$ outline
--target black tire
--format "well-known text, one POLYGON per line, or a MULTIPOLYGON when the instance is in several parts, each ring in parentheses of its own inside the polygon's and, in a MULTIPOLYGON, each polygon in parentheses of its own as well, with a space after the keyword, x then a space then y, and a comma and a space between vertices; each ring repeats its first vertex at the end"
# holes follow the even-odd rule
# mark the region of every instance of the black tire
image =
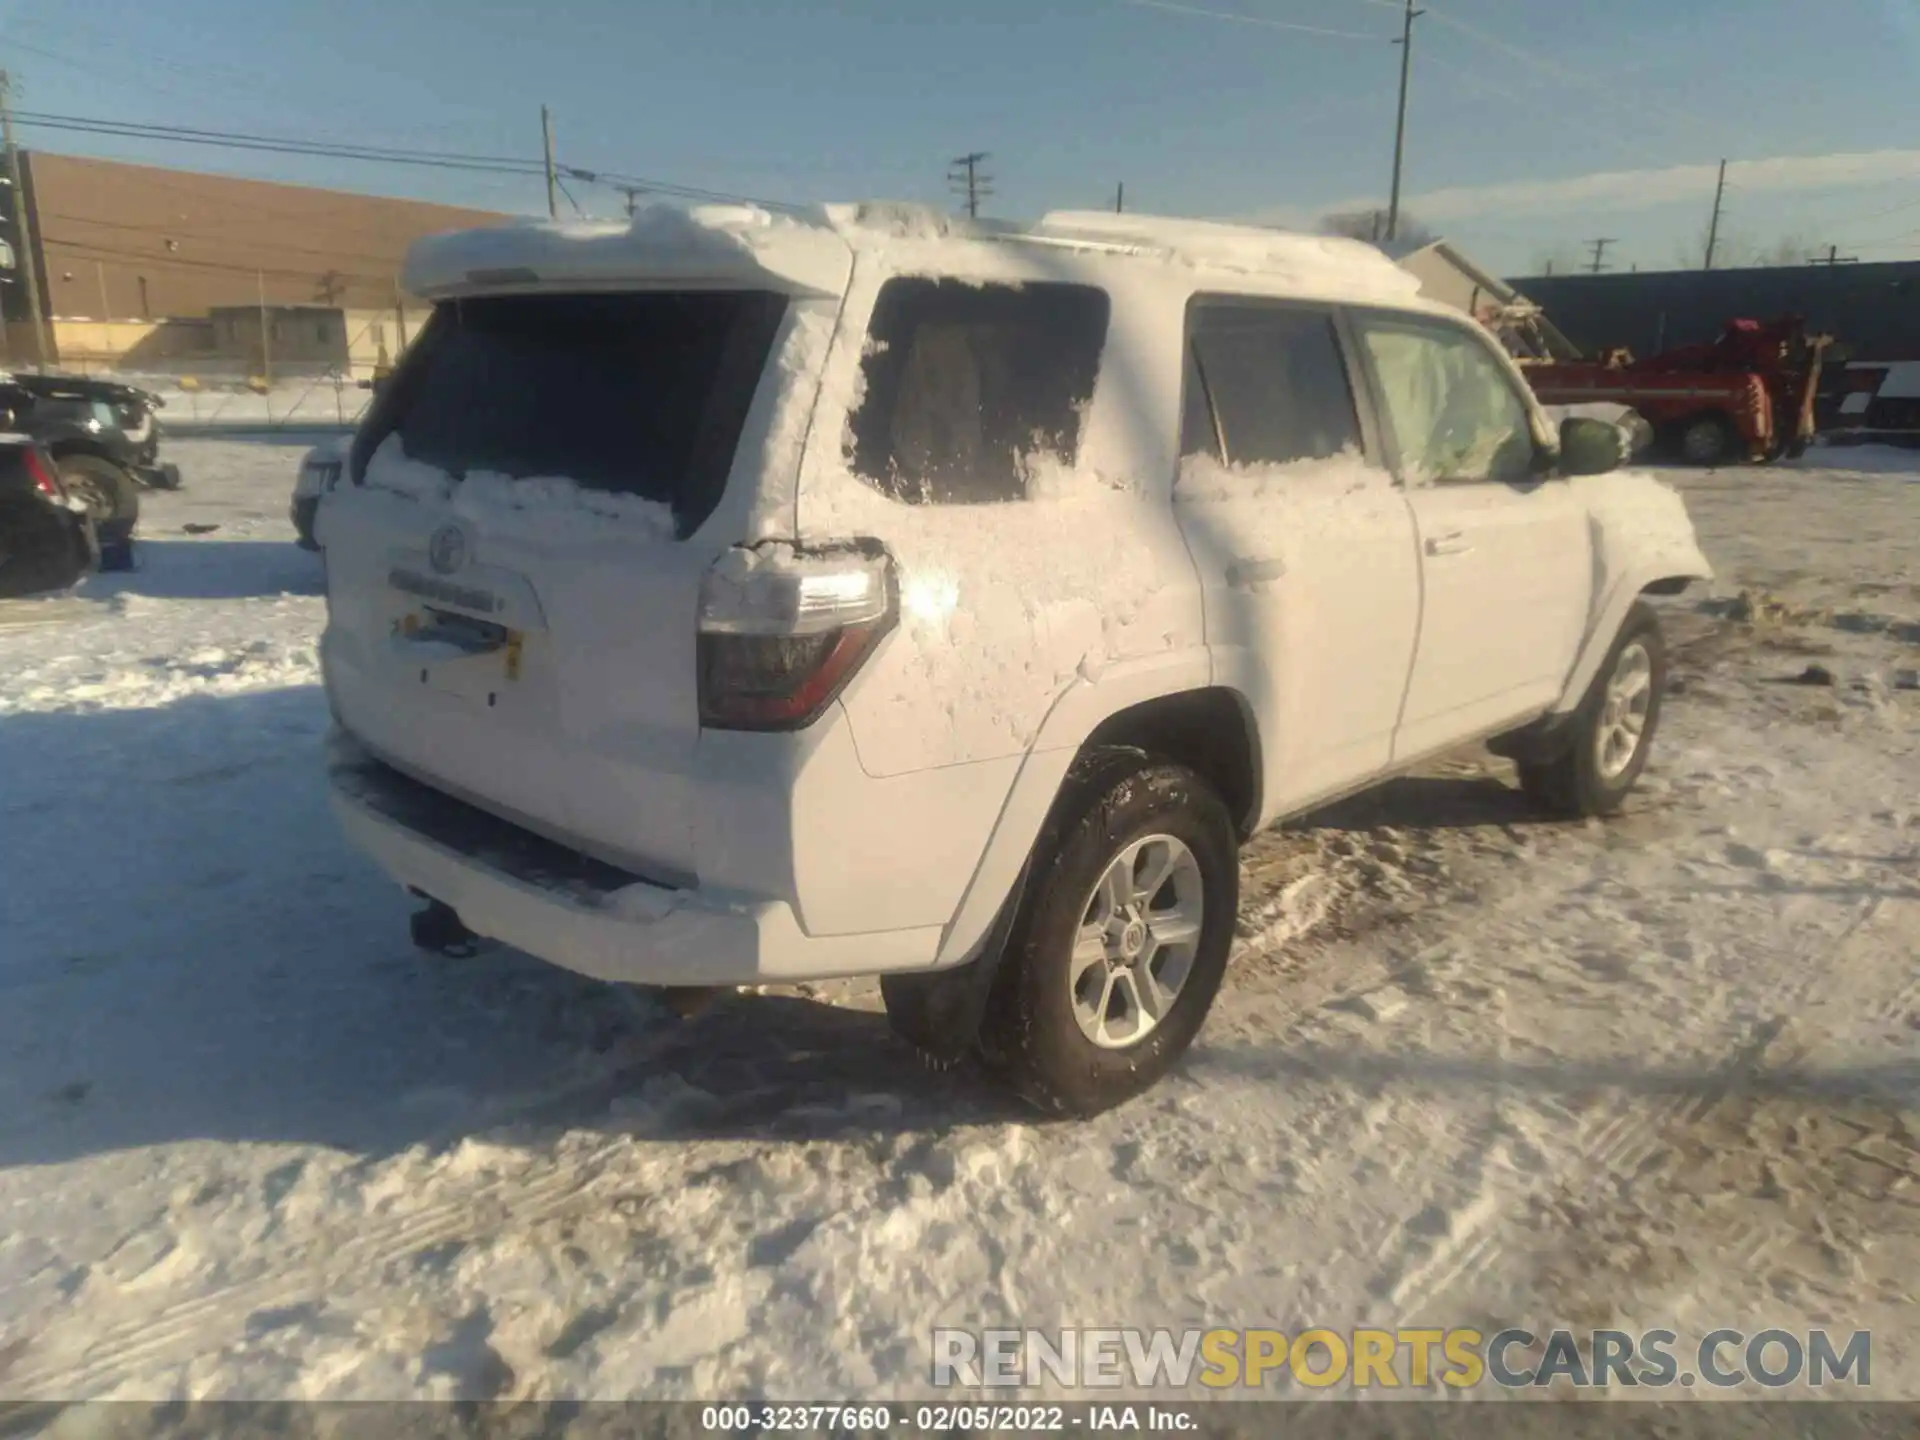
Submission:
POLYGON ((1676 458, 1688 465, 1710 468, 1728 464, 1738 457, 1741 438, 1731 421, 1722 414, 1705 413, 1681 422, 1673 430, 1672 443, 1676 458))
MULTIPOLYGON (((1037 842, 1030 875, 989 998, 978 1042, 981 1056, 1020 1096, 1047 1114, 1084 1117, 1102 1112, 1148 1090, 1180 1058, 1198 1033, 1219 990, 1233 936, 1238 906, 1238 838, 1231 815, 1214 790, 1195 772, 1130 750, 1105 750, 1081 761, 1037 842), (1185 849, 1179 876, 1201 900, 1201 911, 1190 953, 1178 944, 1164 952, 1173 964, 1185 959, 1185 976, 1162 1015, 1135 1041, 1100 1046, 1081 1027, 1072 986, 1074 943, 1100 883, 1131 846, 1144 840, 1156 853, 1177 854, 1169 839, 1185 849)), ((1132 978, 1109 986, 1101 994, 1141 993, 1132 978)), ((1154 950, 1129 963, 1155 968, 1154 950)), ((1104 1031, 1112 1010, 1103 1010, 1096 1027, 1104 1031)))
POLYGON ((1645 768, 1658 725, 1669 668, 1657 614, 1643 601, 1636 601, 1569 725, 1567 747, 1553 760, 1518 765, 1522 787, 1529 798, 1549 812, 1573 819, 1616 815, 1645 768), (1610 684, 1623 670, 1623 657, 1636 648, 1646 657, 1646 706, 1636 744, 1623 766, 1611 771, 1601 765, 1600 737, 1607 720, 1610 684))
POLYGON ((139 487, 129 472, 107 460, 92 455, 76 454, 58 458, 60 482, 72 497, 82 500, 93 517, 103 556, 109 551, 126 550, 138 520, 140 508, 139 487))

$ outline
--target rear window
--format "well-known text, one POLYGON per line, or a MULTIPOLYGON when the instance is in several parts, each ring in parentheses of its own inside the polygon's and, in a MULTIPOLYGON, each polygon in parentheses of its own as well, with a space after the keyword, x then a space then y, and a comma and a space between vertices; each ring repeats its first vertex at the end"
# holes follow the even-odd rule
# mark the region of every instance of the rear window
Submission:
POLYGON ((388 434, 398 434, 409 457, 459 476, 476 469, 523 477, 566 477, 583 486, 662 502, 674 509, 682 535, 691 533, 717 505, 787 300, 768 292, 717 291, 497 296, 440 302, 354 446, 354 474, 363 473, 367 457, 388 434))
POLYGON ((912 503, 961 504, 1024 499, 1031 460, 1045 456, 1072 465, 1077 457, 1083 415, 1094 389, 1110 316, 1110 297, 1098 287, 1055 283, 976 284, 950 279, 904 277, 887 281, 876 299, 863 366, 866 391, 850 425, 850 462, 855 471, 894 498, 912 503))

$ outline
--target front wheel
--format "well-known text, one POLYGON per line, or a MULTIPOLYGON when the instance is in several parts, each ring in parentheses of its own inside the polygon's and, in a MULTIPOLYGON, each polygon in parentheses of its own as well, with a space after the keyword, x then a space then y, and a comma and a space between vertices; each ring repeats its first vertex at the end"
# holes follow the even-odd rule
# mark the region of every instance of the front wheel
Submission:
POLYGON ((1553 761, 1520 764, 1521 785, 1529 797, 1548 810, 1574 819, 1617 814, 1646 765, 1659 718, 1667 676, 1667 660, 1657 614, 1643 602, 1636 602, 1572 721, 1566 749, 1553 761))
POLYGON ((1137 752, 1115 750, 1093 758, 1070 785, 1041 839, 1031 880, 1014 922, 979 1036, 982 1055, 1029 1102, 1047 1113, 1087 1117, 1147 1091, 1177 1061, 1198 1034, 1222 982, 1238 909, 1238 844, 1234 823, 1214 789, 1186 767, 1153 761, 1137 752))

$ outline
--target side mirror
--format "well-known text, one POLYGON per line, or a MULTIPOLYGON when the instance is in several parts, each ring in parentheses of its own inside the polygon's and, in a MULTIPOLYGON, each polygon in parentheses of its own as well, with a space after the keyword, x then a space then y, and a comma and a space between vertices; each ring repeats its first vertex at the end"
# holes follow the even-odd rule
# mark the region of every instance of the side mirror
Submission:
POLYGON ((1574 417, 1563 421, 1560 432, 1560 471, 1567 476, 1589 476, 1606 474, 1621 468, 1629 460, 1627 436, 1618 425, 1586 417, 1574 417))

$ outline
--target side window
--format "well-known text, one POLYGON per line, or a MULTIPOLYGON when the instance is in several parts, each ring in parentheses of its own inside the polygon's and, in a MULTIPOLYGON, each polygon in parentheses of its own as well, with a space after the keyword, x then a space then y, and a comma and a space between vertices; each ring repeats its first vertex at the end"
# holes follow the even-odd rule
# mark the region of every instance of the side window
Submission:
POLYGON ((876 299, 863 366, 865 395, 850 420, 849 459, 854 470, 894 498, 912 503, 961 504, 1024 499, 1031 462, 1045 455, 1070 465, 1077 459, 1082 420, 1095 385, 1110 315, 1110 297, 1097 287, 1057 283, 973 284, 957 280, 901 277, 886 282, 876 299))
MULTIPOLYGON (((1226 461, 1231 464, 1281 464, 1330 458, 1349 450, 1357 454, 1363 447, 1353 394, 1332 315, 1327 311, 1202 299, 1189 310, 1190 362, 1210 399, 1226 461)), ((1212 428, 1188 421, 1188 435, 1208 443, 1206 453, 1183 442, 1183 452, 1211 454, 1212 428)))
POLYGON ((1521 484, 1533 474, 1535 443, 1528 410, 1491 351, 1472 334, 1454 325, 1368 316, 1361 319, 1365 343, 1381 387, 1382 406, 1397 443, 1404 475, 1411 481, 1490 481, 1521 484))

